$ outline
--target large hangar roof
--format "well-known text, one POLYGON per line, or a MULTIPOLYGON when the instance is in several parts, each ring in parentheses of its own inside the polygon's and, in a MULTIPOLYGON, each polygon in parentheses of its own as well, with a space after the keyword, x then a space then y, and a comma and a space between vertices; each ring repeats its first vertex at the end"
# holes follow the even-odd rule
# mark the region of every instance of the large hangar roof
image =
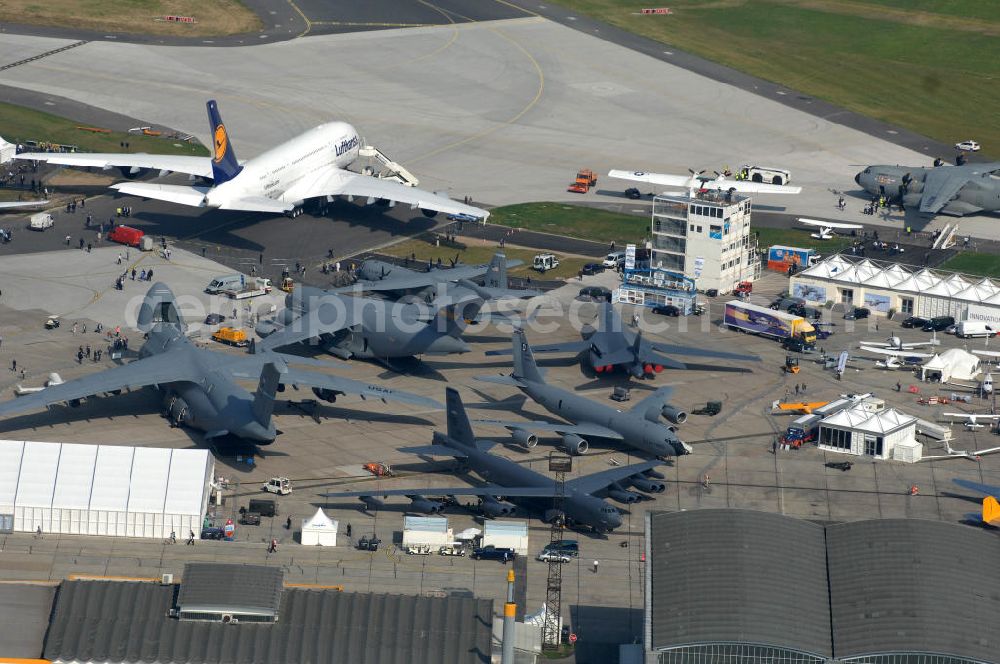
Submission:
POLYGON ((1000 560, 1000 538, 955 524, 917 519, 889 519, 846 523, 827 527, 832 614, 837 657, 892 651, 920 651, 960 656, 983 661, 996 661, 1000 655, 1000 574, 994 561, 1000 560))
POLYGON ((823 656, 831 656, 830 610, 826 582, 824 528, 817 524, 763 512, 729 509, 709 509, 672 513, 651 514, 649 563, 651 567, 652 627, 652 648, 723 641, 737 641, 788 647, 823 656))
POLYGON ((466 664, 490 661, 493 608, 493 600, 452 596, 443 598, 416 596, 363 594, 314 589, 284 589, 281 600, 281 620, 277 623, 242 622, 238 624, 180 620, 167 616, 174 602, 174 587, 148 583, 82 580, 61 582, 45 641, 44 657, 51 661, 80 662, 130 662, 134 664, 302 664, 466 664))

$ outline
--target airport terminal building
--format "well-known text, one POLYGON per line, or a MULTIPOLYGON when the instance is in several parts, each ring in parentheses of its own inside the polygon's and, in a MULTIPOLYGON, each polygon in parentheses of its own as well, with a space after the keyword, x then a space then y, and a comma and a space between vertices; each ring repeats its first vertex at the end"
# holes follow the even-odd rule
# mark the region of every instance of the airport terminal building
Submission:
POLYGON ((1000 570, 993 563, 1000 555, 1000 538, 966 526, 919 519, 885 519, 826 525, 776 514, 738 509, 705 509, 681 512, 654 512, 646 514, 646 600, 644 630, 646 664, 1000 664, 1000 570))
POLYGON ((828 303, 869 308, 873 312, 885 315, 891 310, 906 316, 914 315, 925 318, 940 316, 951 316, 958 320, 977 320, 1000 324, 1000 284, 990 279, 924 268, 917 269, 894 263, 889 263, 838 254, 824 260, 792 276, 790 282, 790 291, 793 296, 803 298, 811 305, 822 305, 828 303))

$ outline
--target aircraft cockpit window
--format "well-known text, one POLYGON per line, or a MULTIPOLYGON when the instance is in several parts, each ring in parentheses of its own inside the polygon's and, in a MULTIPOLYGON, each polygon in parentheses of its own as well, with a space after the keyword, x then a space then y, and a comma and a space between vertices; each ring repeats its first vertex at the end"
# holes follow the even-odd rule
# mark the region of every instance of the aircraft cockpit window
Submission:
POLYGON ((865 175, 866 174, 870 174, 871 172, 871 168, 869 167, 864 170, 865 175))
POLYGON ((168 302, 160 302, 158 306, 154 309, 153 322, 156 323, 175 323, 179 322, 172 302, 166 301, 168 302))

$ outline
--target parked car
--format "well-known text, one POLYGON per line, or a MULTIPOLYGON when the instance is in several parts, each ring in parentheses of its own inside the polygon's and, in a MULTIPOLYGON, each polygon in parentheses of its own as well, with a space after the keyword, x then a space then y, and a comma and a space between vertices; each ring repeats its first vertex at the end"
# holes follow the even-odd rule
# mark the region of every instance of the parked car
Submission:
POLYGON ((204 324, 209 325, 214 325, 219 324, 225 321, 225 316, 221 314, 217 313, 209 313, 205 319, 204 324))
POLYGON ((982 148, 979 143, 973 140, 967 140, 955 144, 955 150, 977 152, 982 148))
POLYGON ((563 552, 545 549, 536 556, 536 560, 543 562, 554 562, 567 563, 571 562, 572 558, 569 554, 563 552))
POLYGON ((659 305, 652 308, 652 313, 667 316, 676 317, 680 315, 680 309, 674 305, 659 305))
POLYGON ((248 511, 254 512, 266 517, 275 517, 278 513, 278 509, 275 501, 268 499, 251 499, 248 504, 248 511))
POLYGON ((223 540, 225 537, 224 530, 219 527, 207 527, 202 529, 201 534, 201 539, 206 540, 223 540))
POLYGON ((472 558, 476 560, 497 560, 506 563, 513 560, 516 556, 516 552, 510 548, 499 548, 492 545, 476 548, 472 552, 472 558))
POLYGON ((241 514, 239 520, 239 524, 246 525, 259 526, 261 523, 261 519, 260 515, 254 512, 245 511, 245 509, 241 509, 241 514))
POLYGON ((543 547, 543 551, 557 551, 576 558, 579 554, 579 544, 577 540, 558 540, 547 544, 543 547))
POLYGON ((803 298, 787 297, 779 297, 770 303, 770 309, 777 310, 789 311, 792 306, 805 306, 805 301, 803 298))
POLYGON ((948 316, 938 316, 927 321, 921 329, 926 332, 937 331, 944 331, 950 326, 955 324, 955 320, 954 317, 948 316))
POLYGON ((900 327, 907 328, 914 328, 919 329, 924 327, 928 321, 927 319, 915 316, 910 316, 903 320, 900 327))
POLYGON ((627 188, 624 192, 627 198, 635 200, 641 198, 641 191, 637 188, 633 187, 631 188, 627 188))
POLYGON ((607 268, 615 268, 620 265, 624 265, 625 259, 625 251, 616 251, 614 252, 610 252, 603 261, 603 265, 607 268))
POLYGON ((612 298, 612 293, 608 288, 601 286, 588 286, 581 289, 576 299, 596 301, 604 301, 611 302, 612 298))
POLYGON ((800 304, 796 303, 788 307, 788 312, 792 314, 812 320, 818 320, 822 318, 822 314, 818 309, 800 304))
POLYGON ((582 271, 583 275, 593 275, 601 273, 605 271, 605 267, 599 263, 588 263, 583 266, 582 271))
POLYGON ((869 318, 871 313, 868 308, 854 307, 846 312, 843 319, 850 320, 857 320, 869 318))
POLYGON ((788 337, 783 340, 782 344, 782 348, 789 351, 803 353, 814 348, 814 344, 807 343, 800 338, 794 337, 788 337))

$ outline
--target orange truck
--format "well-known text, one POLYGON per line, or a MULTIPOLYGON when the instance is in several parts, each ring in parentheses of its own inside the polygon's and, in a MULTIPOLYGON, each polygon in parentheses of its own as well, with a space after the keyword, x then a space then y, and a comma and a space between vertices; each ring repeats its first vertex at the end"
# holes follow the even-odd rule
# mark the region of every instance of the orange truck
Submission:
POLYGON ((587 193, 591 187, 595 186, 597 182, 597 175, 590 169, 581 169, 578 173, 575 180, 568 188, 568 192, 579 193, 587 193))

